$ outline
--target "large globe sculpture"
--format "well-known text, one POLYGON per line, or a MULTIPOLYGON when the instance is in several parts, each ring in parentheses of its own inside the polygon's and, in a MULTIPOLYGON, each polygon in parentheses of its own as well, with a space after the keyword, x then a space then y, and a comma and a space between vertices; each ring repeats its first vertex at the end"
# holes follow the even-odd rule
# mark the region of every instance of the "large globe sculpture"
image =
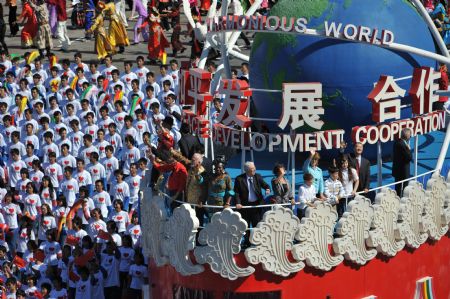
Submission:
MULTIPOLYGON (((367 97, 380 75, 391 75, 398 78, 412 75, 414 67, 425 66, 436 67, 436 61, 404 52, 396 52, 370 45, 310 36, 273 33, 258 33, 253 44, 250 60, 251 75, 250 83, 253 88, 260 89, 281 90, 283 82, 321 82, 323 87, 323 106, 326 114, 321 117, 325 123, 321 130, 343 128, 346 132, 346 141, 351 143, 351 130, 353 126, 373 124, 371 117, 372 106, 367 97)), ((324 30, 324 21, 365 26, 372 28, 391 30, 394 34, 396 42, 435 52, 435 44, 427 26, 422 18, 409 1, 403 0, 280 0, 271 11, 271 15, 294 17, 304 17, 308 19, 308 28, 324 30)), ((280 93, 254 92, 254 98, 257 116, 264 118, 279 118, 282 112, 282 98, 280 93)), ((365 154, 372 160, 376 160, 376 145, 365 147, 365 154)), ((399 86, 408 91, 410 87, 410 80, 398 81, 399 86)), ((268 124, 272 133, 280 130, 274 122, 268 124)), ((310 132, 316 130, 304 125, 298 132, 310 132)), ((411 111, 407 109, 402 111, 402 118, 411 117, 411 111)), ((391 148, 386 145, 383 149, 384 154, 390 154, 391 148)), ((406 98, 405 103, 411 102, 406 98)))

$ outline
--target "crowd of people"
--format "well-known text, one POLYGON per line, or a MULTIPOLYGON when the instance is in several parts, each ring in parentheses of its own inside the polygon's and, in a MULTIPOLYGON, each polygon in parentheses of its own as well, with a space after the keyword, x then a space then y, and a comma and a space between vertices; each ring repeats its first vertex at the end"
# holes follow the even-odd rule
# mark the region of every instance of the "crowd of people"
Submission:
MULTIPOLYGON (((52 49, 52 36, 58 36, 64 51, 70 46, 65 23, 67 19, 65 1, 46 2, 25 0, 19 21, 27 20, 21 35, 23 47, 38 46, 39 56, 27 51, 23 58, 9 58, 6 43, 0 51, 1 84, 0 89, 0 267, 0 289, 7 298, 140 298, 142 285, 148 280, 147 258, 142 255, 141 243, 140 210, 144 187, 166 194, 169 213, 183 202, 192 204, 203 228, 218 207, 235 207, 250 226, 255 228, 265 210, 259 208, 241 209, 245 206, 257 206, 264 203, 292 205, 300 218, 319 200, 332 204, 340 217, 357 192, 369 192, 370 164, 363 156, 363 144, 355 144, 352 153, 346 153, 346 144, 342 143, 339 153, 329 169, 327 180, 319 166, 320 154, 313 150, 303 165, 303 183, 296 194, 285 175, 287 169, 281 164, 275 164, 272 178, 270 185, 257 173, 255 163, 247 162, 244 166, 245 172, 233 179, 226 171, 226 160, 221 156, 213 161, 208 158, 201 140, 191 132, 189 124, 182 122, 183 109, 177 96, 179 85, 179 67, 176 59, 161 65, 158 74, 148 70, 145 56, 138 56, 135 62, 124 62, 120 69, 113 63, 113 54, 123 51, 129 43, 126 31, 127 19, 124 13, 126 4, 123 0, 109 3, 86 1, 90 8, 82 12, 73 10, 79 25, 85 26, 87 38, 95 37, 95 48, 101 63, 93 62, 86 64, 78 51, 72 59, 58 60, 52 49), (106 16, 109 24, 107 33, 103 22, 106 16)), ((179 29, 180 6, 170 1, 149 1, 148 6, 140 0, 134 0, 131 5, 139 18, 135 28, 135 43, 146 37, 149 43, 149 58, 153 63, 163 59, 169 43, 163 36, 171 27, 173 56, 186 49, 174 36, 179 29), (143 30, 149 24, 150 31, 143 30)), ((394 147, 394 154, 402 157, 395 160, 395 178, 399 181, 409 177, 410 149, 408 142, 410 135, 405 131, 394 147)), ((233 78, 249 79, 249 64, 243 63, 240 70, 232 70, 233 78)), ((222 100, 215 98, 210 113, 213 123, 221 109, 222 100)), ((199 18, 208 8, 208 2, 203 0, 200 6, 191 6, 199 18)), ((18 33, 17 21, 10 17, 11 35, 18 33)), ((5 22, 0 23, 0 43, 5 35, 5 22)), ((209 61, 207 70, 214 73, 216 65, 209 61)), ((194 39, 192 52, 195 58, 199 53, 194 39)), ((250 246, 247 233, 242 247, 250 246)), ((13 13, 15 0, 7 3, 13 13)), ((399 196, 403 188, 399 185, 399 196)))

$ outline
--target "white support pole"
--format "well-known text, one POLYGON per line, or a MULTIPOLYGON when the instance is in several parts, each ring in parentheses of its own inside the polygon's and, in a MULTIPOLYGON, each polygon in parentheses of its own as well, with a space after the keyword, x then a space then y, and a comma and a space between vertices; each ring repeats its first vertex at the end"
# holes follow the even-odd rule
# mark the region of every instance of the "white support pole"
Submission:
MULTIPOLYGON (((445 138, 442 146, 441 149, 440 155, 439 155, 436 167, 436 171, 437 170, 441 171, 443 166, 444 161, 449 147, 450 139, 450 125, 447 125, 447 128, 445 138)), ((448 117, 448 114, 446 114, 446 117, 448 117)))
POLYGON ((291 164, 292 162, 291 169, 291 182, 292 186, 291 191, 292 189, 292 194, 295 195, 296 179, 296 171, 295 160, 296 162, 295 155, 295 151, 292 151, 291 154, 291 164))
POLYGON ((417 176, 418 174, 418 153, 419 137, 416 135, 414 138, 414 176, 417 176))
POLYGON ((378 187, 382 186, 382 154, 381 141, 378 141, 377 144, 377 183, 378 187))

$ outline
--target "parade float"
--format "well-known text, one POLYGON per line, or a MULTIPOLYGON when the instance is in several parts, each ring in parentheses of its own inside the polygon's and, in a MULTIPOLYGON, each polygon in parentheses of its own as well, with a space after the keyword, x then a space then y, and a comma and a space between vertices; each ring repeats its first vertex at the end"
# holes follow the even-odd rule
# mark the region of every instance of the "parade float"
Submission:
POLYGON ((365 144, 365 155, 374 162, 374 198, 369 199, 365 193, 358 194, 341 218, 330 205, 321 202, 310 208, 301 220, 293 213, 291 205, 261 206, 266 212, 257 227, 249 227, 235 208, 208 207, 217 211, 201 229, 193 205, 183 204, 168 215, 165 206, 165 195, 146 189, 142 209, 143 249, 149 258, 151 298, 388 298, 448 298, 450 294, 450 235, 450 179, 447 175, 446 162, 450 133, 446 128, 446 111, 433 109, 445 91, 438 91, 439 63, 450 64, 450 57, 439 33, 419 0, 403 1, 360 0, 300 1, 280 0, 266 17, 254 14, 262 1, 254 1, 244 15, 228 15, 228 1, 224 0, 216 16, 217 1, 213 1, 206 20, 194 22, 185 0, 185 12, 199 39, 204 40, 204 49, 198 68, 181 71, 180 101, 191 108, 184 111, 184 120, 204 140, 208 155, 214 157, 214 147, 219 145, 239 150, 241 163, 257 155, 271 161, 277 156, 287 156, 293 189, 298 188, 299 174, 295 175, 300 154, 315 148, 325 155, 339 148, 342 140, 352 143, 359 142, 365 144), (414 174, 400 199, 383 172, 384 163, 390 158, 393 139, 397 139, 404 127, 413 131, 414 174), (230 58, 249 62, 251 69, 250 82, 231 78, 230 58), (257 32, 250 56, 241 53, 235 45, 241 31, 257 32), (210 49, 219 50, 223 57, 216 73, 212 74, 203 69, 210 49), (214 96, 223 97, 224 105, 215 123, 211 123, 209 109, 214 96), (240 243, 246 231, 250 232, 251 247, 243 249, 240 243), (254 130, 256 122, 265 130, 254 130))

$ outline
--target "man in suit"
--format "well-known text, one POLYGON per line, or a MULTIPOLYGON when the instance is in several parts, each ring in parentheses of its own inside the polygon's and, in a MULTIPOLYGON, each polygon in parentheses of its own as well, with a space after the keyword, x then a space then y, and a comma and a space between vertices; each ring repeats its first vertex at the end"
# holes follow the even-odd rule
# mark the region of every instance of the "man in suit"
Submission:
MULTIPOLYGON (((234 187, 236 206, 239 211, 250 227, 250 225, 254 228, 261 219, 262 215, 260 208, 241 209, 244 206, 256 206, 262 204, 264 197, 262 193, 263 188, 265 191, 265 196, 271 193, 270 187, 263 179, 260 175, 256 173, 256 168, 253 162, 245 162, 244 169, 245 173, 236 177, 234 187)), ((249 245, 249 233, 246 233, 245 240, 246 245, 249 245)))
POLYGON ((179 141, 178 144, 181 154, 187 158, 187 159, 191 159, 193 155, 195 152, 196 147, 200 146, 201 144, 198 137, 194 136, 191 134, 189 124, 185 123, 182 123, 180 130, 180 132, 182 136, 179 141))
MULTIPOLYGON (((393 155, 392 174, 395 179, 395 183, 409 178, 410 176, 410 163, 412 160, 412 155, 409 143, 408 143, 411 137, 411 130, 408 128, 406 128, 401 131, 401 138, 394 142, 393 151, 393 155)), ((404 188, 407 184, 407 182, 395 184, 397 195, 401 197, 404 188)))
MULTIPOLYGON (((363 150, 363 144, 359 142, 354 144, 354 149, 353 153, 346 154, 349 162, 349 166, 353 168, 357 171, 359 179, 359 184, 356 192, 364 191, 366 194, 369 190, 370 186, 370 161, 362 156, 363 150)), ((345 148, 347 146, 345 142, 341 142, 340 155, 344 155, 345 148)))

